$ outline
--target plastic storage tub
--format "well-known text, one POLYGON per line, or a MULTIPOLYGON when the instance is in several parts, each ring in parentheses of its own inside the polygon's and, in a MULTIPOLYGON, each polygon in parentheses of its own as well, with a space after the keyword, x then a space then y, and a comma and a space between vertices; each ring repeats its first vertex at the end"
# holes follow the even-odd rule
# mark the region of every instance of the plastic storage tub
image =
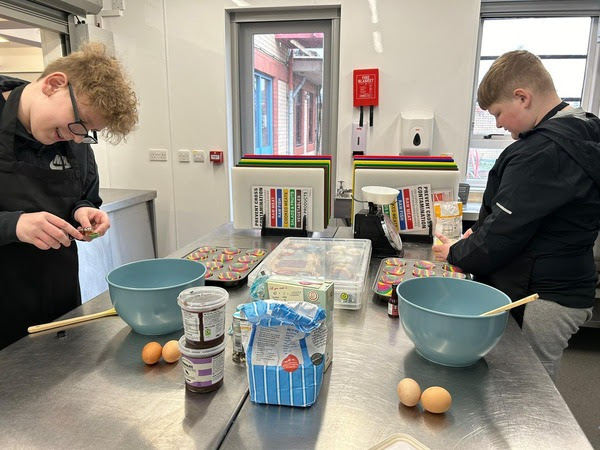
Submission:
POLYGON ((248 285, 251 286, 254 281, 262 272, 276 279, 289 280, 317 280, 334 282, 334 307, 344 309, 360 309, 362 293, 365 289, 371 253, 371 241, 367 239, 304 238, 289 237, 283 240, 275 250, 261 262, 259 266, 248 275, 248 285))

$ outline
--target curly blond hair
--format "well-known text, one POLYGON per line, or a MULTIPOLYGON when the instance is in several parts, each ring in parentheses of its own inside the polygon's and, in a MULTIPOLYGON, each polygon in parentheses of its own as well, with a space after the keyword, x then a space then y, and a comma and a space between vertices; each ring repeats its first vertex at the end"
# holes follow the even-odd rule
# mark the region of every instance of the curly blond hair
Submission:
POLYGON ((66 74, 77 95, 86 97, 91 107, 95 108, 106 121, 106 128, 103 129, 102 134, 108 141, 115 144, 125 139, 128 134, 135 129, 138 122, 138 100, 130 82, 126 77, 123 67, 117 59, 109 55, 104 44, 96 42, 85 42, 79 50, 49 63, 40 77, 40 79, 54 72, 62 72, 66 74))
POLYGON ((522 88, 540 94, 555 92, 555 87, 551 76, 537 56, 525 50, 515 50, 503 54, 494 61, 480 83, 477 94, 477 99, 480 107, 485 110, 494 103, 510 98, 515 89, 522 88))

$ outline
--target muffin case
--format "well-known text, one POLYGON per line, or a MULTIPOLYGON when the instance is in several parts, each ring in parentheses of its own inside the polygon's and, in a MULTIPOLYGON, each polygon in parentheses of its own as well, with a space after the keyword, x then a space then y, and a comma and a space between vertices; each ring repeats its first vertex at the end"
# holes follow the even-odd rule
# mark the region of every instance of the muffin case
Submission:
POLYGON ((205 285, 217 285, 226 287, 231 286, 235 286, 245 282, 248 275, 252 272, 267 255, 267 250, 260 248, 249 248, 206 246, 202 246, 187 254, 182 258, 201 262, 206 266, 205 285))
POLYGON ((446 263, 400 258, 384 258, 380 264, 371 289, 376 294, 383 298, 390 298, 393 285, 412 278, 441 276, 446 277, 466 279, 471 279, 470 274, 464 272, 459 268, 446 263))
POLYGON ((362 294, 365 290, 371 252, 371 241, 367 239, 307 238, 288 237, 282 241, 248 278, 248 285, 252 285, 255 278, 262 272, 271 277, 283 280, 307 280, 334 281, 334 307, 345 309, 360 309, 362 294))

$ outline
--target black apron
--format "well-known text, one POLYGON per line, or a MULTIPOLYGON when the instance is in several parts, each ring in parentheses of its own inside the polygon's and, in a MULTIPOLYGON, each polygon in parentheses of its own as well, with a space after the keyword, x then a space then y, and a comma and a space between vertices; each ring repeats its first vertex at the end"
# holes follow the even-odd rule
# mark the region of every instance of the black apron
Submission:
MULTIPOLYGON (((25 336, 30 325, 50 322, 81 304, 78 276, 78 262, 77 247, 73 241, 71 246, 58 249, 41 250, 31 244, 19 242, 0 246, 0 349, 25 336)), ((12 91, 0 113, 0 211, 49 212, 66 220, 70 218, 72 209, 82 194, 82 181, 77 162, 70 145, 65 145, 67 156, 72 168, 64 170, 52 170, 17 161, 14 148, 19 100, 24 86, 20 86, 12 91)))

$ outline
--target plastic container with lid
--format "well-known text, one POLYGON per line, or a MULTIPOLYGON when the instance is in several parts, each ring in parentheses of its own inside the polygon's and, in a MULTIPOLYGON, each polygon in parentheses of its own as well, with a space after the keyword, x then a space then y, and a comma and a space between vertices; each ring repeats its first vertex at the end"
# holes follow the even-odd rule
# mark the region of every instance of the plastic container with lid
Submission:
POLYGON ((202 349, 214 347, 224 342, 225 336, 225 327, 226 305, 229 298, 228 292, 223 288, 212 286, 201 286, 187 289, 181 292, 178 297, 177 301, 181 309, 183 319, 184 331, 184 336, 187 347, 195 349, 202 349))
POLYGON ((274 279, 293 280, 309 280, 334 281, 334 307, 344 309, 360 309, 362 293, 365 289, 371 253, 371 241, 367 239, 309 238, 297 238, 287 237, 259 265, 248 277, 248 283, 249 287, 262 272, 274 279))
POLYGON ((186 387, 189 391, 197 393, 205 393, 213 391, 217 389, 223 384, 225 362, 224 357, 226 343, 223 342, 215 347, 204 349, 199 349, 191 348, 186 345, 186 339, 183 335, 178 342, 179 349, 181 353, 181 363, 183 368, 186 387))

